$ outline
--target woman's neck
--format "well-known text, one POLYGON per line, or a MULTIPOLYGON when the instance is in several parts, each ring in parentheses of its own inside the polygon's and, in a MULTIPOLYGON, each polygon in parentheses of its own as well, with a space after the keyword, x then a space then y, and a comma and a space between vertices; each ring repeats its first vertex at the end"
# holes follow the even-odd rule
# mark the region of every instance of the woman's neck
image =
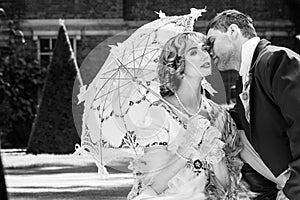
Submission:
POLYGON ((180 86, 176 92, 180 100, 186 108, 193 112, 197 112, 199 109, 200 104, 201 100, 201 80, 197 79, 187 79, 182 81, 180 86))

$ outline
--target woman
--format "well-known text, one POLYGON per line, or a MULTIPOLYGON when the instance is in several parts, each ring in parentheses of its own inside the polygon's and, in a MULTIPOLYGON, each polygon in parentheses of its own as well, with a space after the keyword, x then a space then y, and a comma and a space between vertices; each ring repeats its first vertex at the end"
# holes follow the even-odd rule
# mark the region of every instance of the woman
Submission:
POLYGON ((240 199, 248 199, 251 195, 245 183, 241 181, 241 172, 242 162, 239 157, 242 145, 238 136, 236 126, 225 110, 202 95, 201 83, 205 77, 211 74, 211 61, 208 53, 205 49, 206 39, 204 35, 196 32, 186 32, 173 37, 165 44, 159 60, 158 74, 161 85, 160 92, 163 100, 157 102, 150 107, 151 111, 158 112, 162 115, 166 115, 168 119, 163 122, 165 127, 150 137, 142 137, 142 133, 137 137, 138 143, 144 147, 144 155, 132 162, 130 166, 135 176, 135 181, 132 189, 127 199, 141 199, 145 198, 166 199, 240 199))

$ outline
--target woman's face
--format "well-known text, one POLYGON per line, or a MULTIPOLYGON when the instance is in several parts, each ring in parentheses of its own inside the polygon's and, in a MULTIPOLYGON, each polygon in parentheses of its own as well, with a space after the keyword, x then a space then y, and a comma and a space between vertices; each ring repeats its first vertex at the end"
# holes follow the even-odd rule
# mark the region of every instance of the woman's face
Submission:
POLYGON ((211 74, 212 69, 211 68, 211 59, 208 52, 205 49, 205 43, 197 43, 193 41, 188 41, 187 44, 185 54, 185 69, 184 73, 188 76, 195 77, 205 77, 211 74))

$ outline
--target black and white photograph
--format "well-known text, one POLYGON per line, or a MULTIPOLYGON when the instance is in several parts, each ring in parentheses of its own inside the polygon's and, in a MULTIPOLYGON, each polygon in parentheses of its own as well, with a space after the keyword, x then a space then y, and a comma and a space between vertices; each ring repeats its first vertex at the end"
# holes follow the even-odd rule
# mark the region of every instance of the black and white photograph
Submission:
POLYGON ((300 0, 151 0, 0 0, 0 200, 300 200, 300 0))

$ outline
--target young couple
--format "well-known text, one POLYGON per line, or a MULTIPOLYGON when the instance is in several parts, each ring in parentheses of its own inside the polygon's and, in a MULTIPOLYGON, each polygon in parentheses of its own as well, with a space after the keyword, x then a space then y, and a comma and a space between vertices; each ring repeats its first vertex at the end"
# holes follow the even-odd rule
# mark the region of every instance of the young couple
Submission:
POLYGON ((190 32, 180 34, 172 38, 165 44, 160 57, 158 69, 158 76, 161 83, 160 91, 163 101, 156 102, 149 108, 154 112, 160 112, 168 117, 164 124, 164 128, 152 138, 139 142, 145 146, 143 155, 132 162, 130 166, 135 176, 133 187, 127 199, 244 199, 287 199, 296 200, 300 199, 300 56, 287 48, 273 46, 266 40, 258 38, 251 18, 235 10, 226 10, 211 20, 207 29, 207 37, 200 33, 190 32), (201 81, 211 73, 211 60, 221 71, 233 69, 239 72, 240 78, 236 85, 237 91, 237 102, 233 110, 227 111, 207 98, 202 94, 201 81), (170 143, 170 135, 176 135, 175 139, 170 143))

